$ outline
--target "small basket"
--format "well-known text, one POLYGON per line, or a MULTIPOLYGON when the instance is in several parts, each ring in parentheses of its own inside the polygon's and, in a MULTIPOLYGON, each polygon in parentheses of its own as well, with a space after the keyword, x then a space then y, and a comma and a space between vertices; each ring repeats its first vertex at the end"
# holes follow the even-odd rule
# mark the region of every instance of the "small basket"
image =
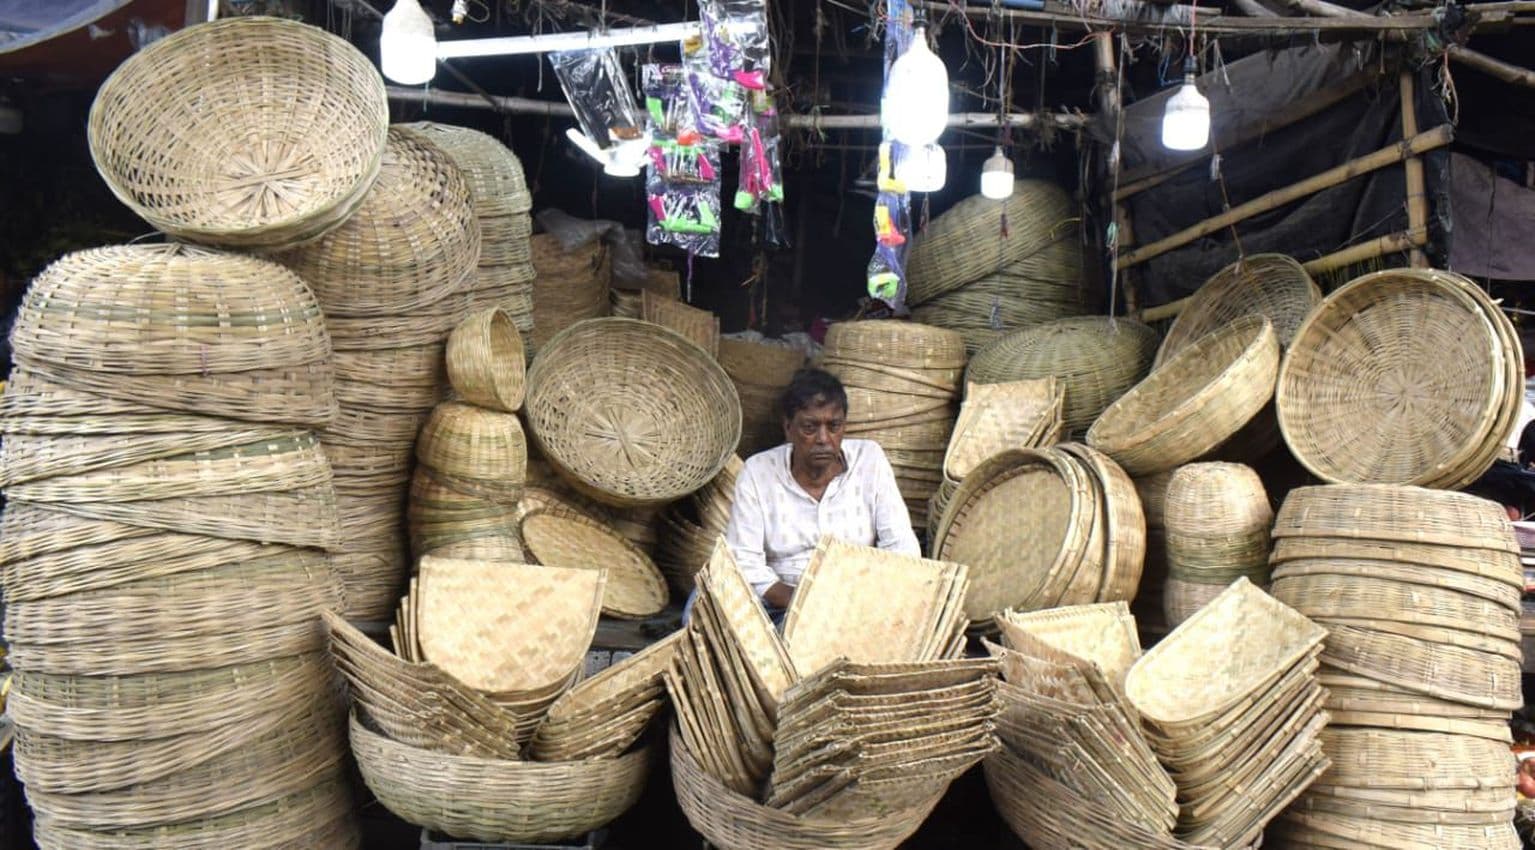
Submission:
POLYGON ((384 85, 371 60, 346 41, 317 27, 268 17, 236 17, 186 28, 130 56, 100 88, 87 124, 91 151, 98 170, 118 199, 161 231, 189 241, 247 249, 279 248, 312 239, 341 223, 358 206, 378 175, 390 115, 384 85))
POLYGON ((1088 431, 1087 443, 1111 456, 1133 476, 1145 476, 1192 461, 1220 445, 1260 412, 1272 396, 1280 353, 1271 323, 1264 317, 1246 316, 1190 345, 1108 407, 1088 431))
POLYGON ((521 338, 510 316, 499 307, 472 314, 448 337, 446 352, 447 373, 453 389, 467 401, 479 406, 509 413, 514 412, 521 406, 525 389, 525 364, 521 338))
POLYGON ((1260 585, 1267 583, 1269 544, 1273 513, 1261 479, 1250 467, 1227 463, 1193 463, 1175 469, 1166 490, 1165 527, 1169 577, 1224 586, 1243 574, 1260 585))
POLYGON ((710 482, 733 454, 741 433, 740 404, 732 384, 716 362, 696 346, 665 328, 634 320, 610 318, 586 321, 559 334, 541 351, 529 373, 525 415, 541 454, 576 486, 597 500, 620 506, 657 505, 683 497, 710 482))

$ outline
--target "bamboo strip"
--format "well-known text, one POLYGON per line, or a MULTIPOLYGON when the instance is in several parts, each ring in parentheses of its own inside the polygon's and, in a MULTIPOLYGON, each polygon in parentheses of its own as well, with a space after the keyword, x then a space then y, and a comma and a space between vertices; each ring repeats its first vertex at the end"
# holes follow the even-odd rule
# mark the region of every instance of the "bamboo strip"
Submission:
MULTIPOLYGON (((1427 232, 1427 217, 1425 176, 1422 160, 1415 156, 1407 159, 1404 164, 1406 205, 1408 220, 1408 233, 1427 232)), ((1415 88, 1413 74, 1410 70, 1402 70, 1399 79, 1401 106, 1402 137, 1406 139, 1419 135, 1415 104, 1415 88)), ((1415 246, 1410 249, 1411 266, 1415 268, 1428 268, 1429 264, 1425 253, 1415 246)))
POLYGON ((1450 58, 1477 70, 1513 84, 1535 88, 1535 70, 1519 67, 1479 52, 1457 45, 1448 45, 1446 52, 1450 58))

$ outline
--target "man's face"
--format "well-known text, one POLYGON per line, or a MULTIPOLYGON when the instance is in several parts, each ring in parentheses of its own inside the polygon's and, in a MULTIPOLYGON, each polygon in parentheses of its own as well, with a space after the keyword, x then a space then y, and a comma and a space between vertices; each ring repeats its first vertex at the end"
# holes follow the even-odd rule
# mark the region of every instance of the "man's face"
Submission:
POLYGON ((785 438, 792 444, 795 456, 804 458, 810 466, 819 468, 833 462, 840 456, 846 415, 845 408, 835 403, 824 402, 808 406, 796 412, 792 419, 785 421, 785 438))

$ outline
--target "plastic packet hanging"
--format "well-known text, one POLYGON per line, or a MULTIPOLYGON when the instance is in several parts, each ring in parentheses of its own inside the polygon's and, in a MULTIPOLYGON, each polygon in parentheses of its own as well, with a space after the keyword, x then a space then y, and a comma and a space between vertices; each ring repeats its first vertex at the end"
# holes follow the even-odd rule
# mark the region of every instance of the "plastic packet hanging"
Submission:
POLYGON ((762 201, 781 202, 784 196, 779 151, 780 144, 776 114, 770 94, 766 91, 752 94, 752 120, 741 146, 738 188, 734 200, 737 209, 756 214, 762 201))
POLYGON ((718 181, 708 184, 675 184, 654 180, 647 188, 648 214, 647 241, 655 245, 668 244, 676 246, 698 256, 718 257, 720 244, 720 197, 718 181))
POLYGON ((699 0, 701 33, 696 45, 691 42, 683 44, 685 52, 693 56, 695 62, 708 65, 717 76, 733 80, 748 88, 761 90, 766 87, 766 77, 771 61, 771 49, 765 0, 699 0))
POLYGON ((619 143, 640 139, 643 134, 643 121, 634 96, 614 50, 610 48, 550 52, 549 58, 566 96, 584 133, 600 148, 605 150, 619 143))
POLYGON ((693 100, 686 92, 686 73, 682 65, 671 64, 647 64, 642 67, 642 83, 648 123, 653 138, 670 138, 690 145, 702 138, 697 128, 698 122, 693 113, 693 100))
POLYGON ((648 210, 646 238, 652 245, 671 244, 700 256, 718 257, 720 237, 720 149, 717 142, 699 133, 694 115, 692 98, 687 93, 686 71, 682 66, 648 64, 641 70, 651 141, 648 149, 646 186, 648 210))
POLYGON ((747 130, 747 116, 748 90, 734 80, 716 75, 707 71, 685 66, 685 92, 690 101, 690 113, 700 134, 729 143, 742 143, 747 130))

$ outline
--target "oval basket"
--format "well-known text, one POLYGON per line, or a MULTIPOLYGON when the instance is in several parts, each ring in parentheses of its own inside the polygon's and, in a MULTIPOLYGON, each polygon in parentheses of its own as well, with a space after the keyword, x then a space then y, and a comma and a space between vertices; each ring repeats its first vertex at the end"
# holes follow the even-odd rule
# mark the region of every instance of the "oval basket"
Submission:
POLYGON ((643 321, 607 318, 585 321, 560 333, 543 348, 529 371, 525 416, 540 453, 579 489, 597 500, 620 506, 657 505, 678 499, 704 486, 719 473, 734 451, 741 434, 741 407, 733 385, 717 363, 700 348, 670 330, 643 321))
POLYGON ((92 106, 88 126, 90 149, 98 171, 121 202, 163 232, 192 241, 242 248, 279 248, 315 238, 343 221, 357 207, 379 173, 389 114, 384 82, 370 59, 344 40, 317 27, 277 18, 237 17, 185 28, 130 56, 103 84, 92 106))
POLYGON ((1187 347, 1108 407, 1087 432, 1088 444, 1110 455, 1131 475, 1144 476, 1187 463, 1216 448, 1253 418, 1271 398, 1280 355, 1272 324, 1265 317, 1247 316, 1187 347))
POLYGON ((1322 299, 1322 292, 1301 264, 1289 256, 1278 254, 1258 254, 1246 257, 1220 270, 1193 294, 1173 322, 1157 354, 1155 365, 1159 366, 1176 353, 1206 335, 1244 316, 1256 313, 1268 317, 1274 326, 1280 348, 1286 348, 1309 313, 1322 299))

